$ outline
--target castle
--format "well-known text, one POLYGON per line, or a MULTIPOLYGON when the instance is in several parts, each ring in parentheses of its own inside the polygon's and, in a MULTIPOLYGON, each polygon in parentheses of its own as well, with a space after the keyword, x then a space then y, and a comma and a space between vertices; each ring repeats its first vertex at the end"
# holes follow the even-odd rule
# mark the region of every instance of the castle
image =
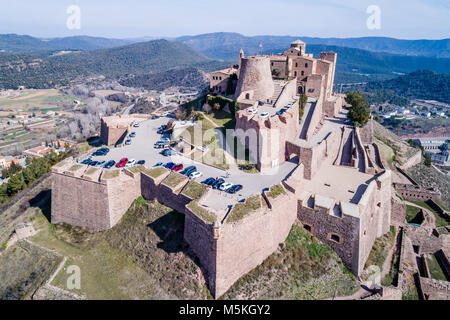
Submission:
POLYGON ((262 171, 266 169, 277 167, 287 159, 288 153, 287 143, 295 143, 299 139, 310 140, 316 128, 322 123, 325 116, 332 117, 338 115, 342 108, 344 97, 333 94, 333 89, 337 56, 335 52, 320 53, 317 60, 310 54, 306 54, 306 44, 298 39, 283 54, 245 57, 243 51, 240 52, 238 68, 229 68, 211 73, 210 89, 216 94, 224 94, 230 91, 230 87, 234 89, 234 99, 240 106, 240 110, 236 116, 236 132, 248 132, 250 128, 256 130, 257 142, 251 143, 248 136, 240 134, 241 141, 251 152, 256 160, 258 169, 262 171), (308 98, 308 103, 304 110, 304 119, 299 123, 297 106, 300 94, 305 94, 308 98), (280 114, 280 110, 288 104, 295 107, 280 114), (279 146, 285 146, 272 151, 269 145, 274 145, 275 141, 279 146), (247 110, 258 110, 258 113, 251 113, 247 110))
MULTIPOLYGON (((260 192, 248 197, 244 203, 234 203, 230 208, 224 207, 216 210, 204 204, 217 192, 200 185, 177 173, 161 168, 136 167, 111 171, 84 166, 69 159, 53 167, 52 223, 63 222, 96 230, 110 229, 118 222, 134 199, 141 194, 146 200, 155 200, 185 214, 184 239, 200 261, 211 291, 216 298, 221 296, 241 277, 263 262, 286 238, 293 224, 298 223, 334 250, 353 274, 360 275, 376 238, 388 232, 391 220, 392 176, 381 159, 377 145, 373 141, 372 119, 361 129, 347 124, 343 97, 332 93, 337 57, 335 53, 320 53, 318 60, 305 53, 305 43, 296 40, 282 55, 245 57, 241 50, 238 69, 232 68, 211 73, 211 89, 217 93, 232 94, 240 109, 236 114, 235 134, 254 156, 261 173, 279 168, 287 162, 295 164, 295 168, 280 180, 274 181, 260 192), (308 97, 303 116, 299 114, 299 100, 302 93, 308 97), (248 131, 257 132, 253 138, 248 131)), ((106 119, 102 124, 102 138, 110 145, 110 137, 123 137, 132 122, 118 126, 114 119, 106 119)))

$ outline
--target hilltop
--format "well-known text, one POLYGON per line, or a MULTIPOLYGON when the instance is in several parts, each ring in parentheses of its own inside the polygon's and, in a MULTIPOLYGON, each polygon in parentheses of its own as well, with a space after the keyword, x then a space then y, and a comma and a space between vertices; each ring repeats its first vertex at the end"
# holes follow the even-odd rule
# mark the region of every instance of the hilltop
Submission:
POLYGON ((58 85, 66 85, 79 77, 100 76, 115 78, 132 75, 145 74, 154 74, 167 71, 174 68, 195 66, 199 68, 211 66, 212 60, 183 44, 164 40, 151 41, 112 48, 70 53, 61 55, 44 56, 37 54, 28 54, 0 55, 0 88, 16 88, 22 85, 31 88, 48 88, 58 85))
POLYGON ((447 103, 450 103, 450 75, 441 73, 434 72, 429 70, 419 70, 393 79, 368 83, 365 89, 369 91, 380 90, 389 90, 403 97, 430 100, 435 100, 447 103))
POLYGON ((72 50, 76 51, 83 50, 92 50, 126 45, 131 43, 134 41, 128 40, 104 38, 100 37, 80 36, 63 37, 59 38, 45 39, 36 38, 28 35, 8 34, 0 34, 0 52, 7 53, 27 53, 39 51, 64 50, 72 50))

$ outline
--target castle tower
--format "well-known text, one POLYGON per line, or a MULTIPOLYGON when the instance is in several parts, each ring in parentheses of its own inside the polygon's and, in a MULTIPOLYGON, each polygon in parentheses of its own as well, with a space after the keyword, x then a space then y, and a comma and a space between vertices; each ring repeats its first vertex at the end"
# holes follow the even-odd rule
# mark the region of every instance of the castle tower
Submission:
POLYGON ((299 40, 297 40, 291 43, 291 49, 298 49, 299 52, 298 53, 299 56, 303 56, 306 52, 306 45, 303 41, 299 40))
POLYGON ((319 54, 319 59, 325 60, 330 62, 334 65, 332 67, 331 82, 331 89, 333 89, 335 76, 335 71, 337 59, 337 54, 331 51, 329 52, 323 52, 319 54))
POLYGON ((242 48, 241 48, 239 53, 238 72, 238 79, 240 75, 241 63, 242 58, 244 58, 245 54, 244 56, 244 52, 242 48))
POLYGON ((263 56, 253 56, 249 57, 241 57, 240 76, 237 84, 236 93, 236 97, 238 97, 244 92, 249 91, 253 91, 253 100, 257 100, 264 101, 273 96, 274 92, 274 84, 272 78, 270 63, 270 58, 263 56))

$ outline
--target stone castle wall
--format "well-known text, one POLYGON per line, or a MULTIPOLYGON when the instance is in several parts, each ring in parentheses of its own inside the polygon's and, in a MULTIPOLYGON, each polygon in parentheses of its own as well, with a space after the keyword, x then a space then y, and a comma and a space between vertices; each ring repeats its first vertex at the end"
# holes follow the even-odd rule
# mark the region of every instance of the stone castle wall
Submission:
POLYGON ((65 223, 76 226, 85 227, 97 231, 109 229, 113 227, 127 211, 131 204, 140 194, 140 181, 121 172, 115 179, 102 180, 92 179, 83 175, 82 171, 87 167, 81 167, 78 172, 60 171, 55 167, 52 172, 52 202, 51 219, 52 223, 65 223))
POLYGON ((406 204, 395 196, 392 197, 392 202, 391 207, 392 205, 391 214, 391 223, 394 225, 401 226, 405 225, 406 221, 406 204))
POLYGON ((408 159, 406 163, 405 163, 400 167, 401 169, 406 170, 422 162, 422 153, 419 149, 413 156, 408 159))
POLYGON ((402 197, 408 200, 418 201, 437 200, 441 198, 440 192, 434 190, 430 190, 423 188, 419 186, 408 184, 395 183, 394 186, 397 193, 402 197))
POLYGON ((296 218, 296 211, 291 209, 296 205, 296 201, 287 191, 287 195, 279 195, 272 204, 275 209, 271 210, 266 207, 245 217, 241 220, 234 223, 225 223, 220 226, 216 250, 216 271, 215 296, 219 297, 229 289, 234 282, 260 264, 271 254, 277 249, 280 243, 284 242, 296 218))
POLYGON ((345 266, 355 274, 359 273, 358 254, 359 246, 358 246, 360 223, 359 219, 355 217, 344 215, 340 218, 332 215, 328 212, 328 209, 319 207, 311 208, 307 207, 306 203, 302 204, 299 200, 297 211, 298 219, 305 226, 309 226, 311 229, 311 233, 324 243, 332 248, 342 260, 345 266), (339 236, 341 240, 340 244, 330 239, 331 234, 335 234, 339 236))

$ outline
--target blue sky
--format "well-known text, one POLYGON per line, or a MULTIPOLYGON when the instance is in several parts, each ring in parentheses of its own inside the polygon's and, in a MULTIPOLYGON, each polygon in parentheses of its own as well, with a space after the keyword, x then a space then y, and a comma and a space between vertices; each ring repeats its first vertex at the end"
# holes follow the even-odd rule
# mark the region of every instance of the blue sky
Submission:
POLYGON ((263 0, 227 0, 223 1, 207 0, 157 0, 17 0, 0 0, 0 33, 14 33, 45 37, 85 35, 125 38, 149 36, 168 37, 214 32, 237 32, 247 35, 287 35, 331 37, 386 36, 405 39, 441 39, 450 37, 450 0, 263 0), (378 5, 381 10, 381 30, 369 30, 366 25, 367 16, 366 10, 369 5, 378 5), (69 5, 78 5, 81 10, 81 30, 71 30, 66 27, 67 14, 66 10, 69 5))

